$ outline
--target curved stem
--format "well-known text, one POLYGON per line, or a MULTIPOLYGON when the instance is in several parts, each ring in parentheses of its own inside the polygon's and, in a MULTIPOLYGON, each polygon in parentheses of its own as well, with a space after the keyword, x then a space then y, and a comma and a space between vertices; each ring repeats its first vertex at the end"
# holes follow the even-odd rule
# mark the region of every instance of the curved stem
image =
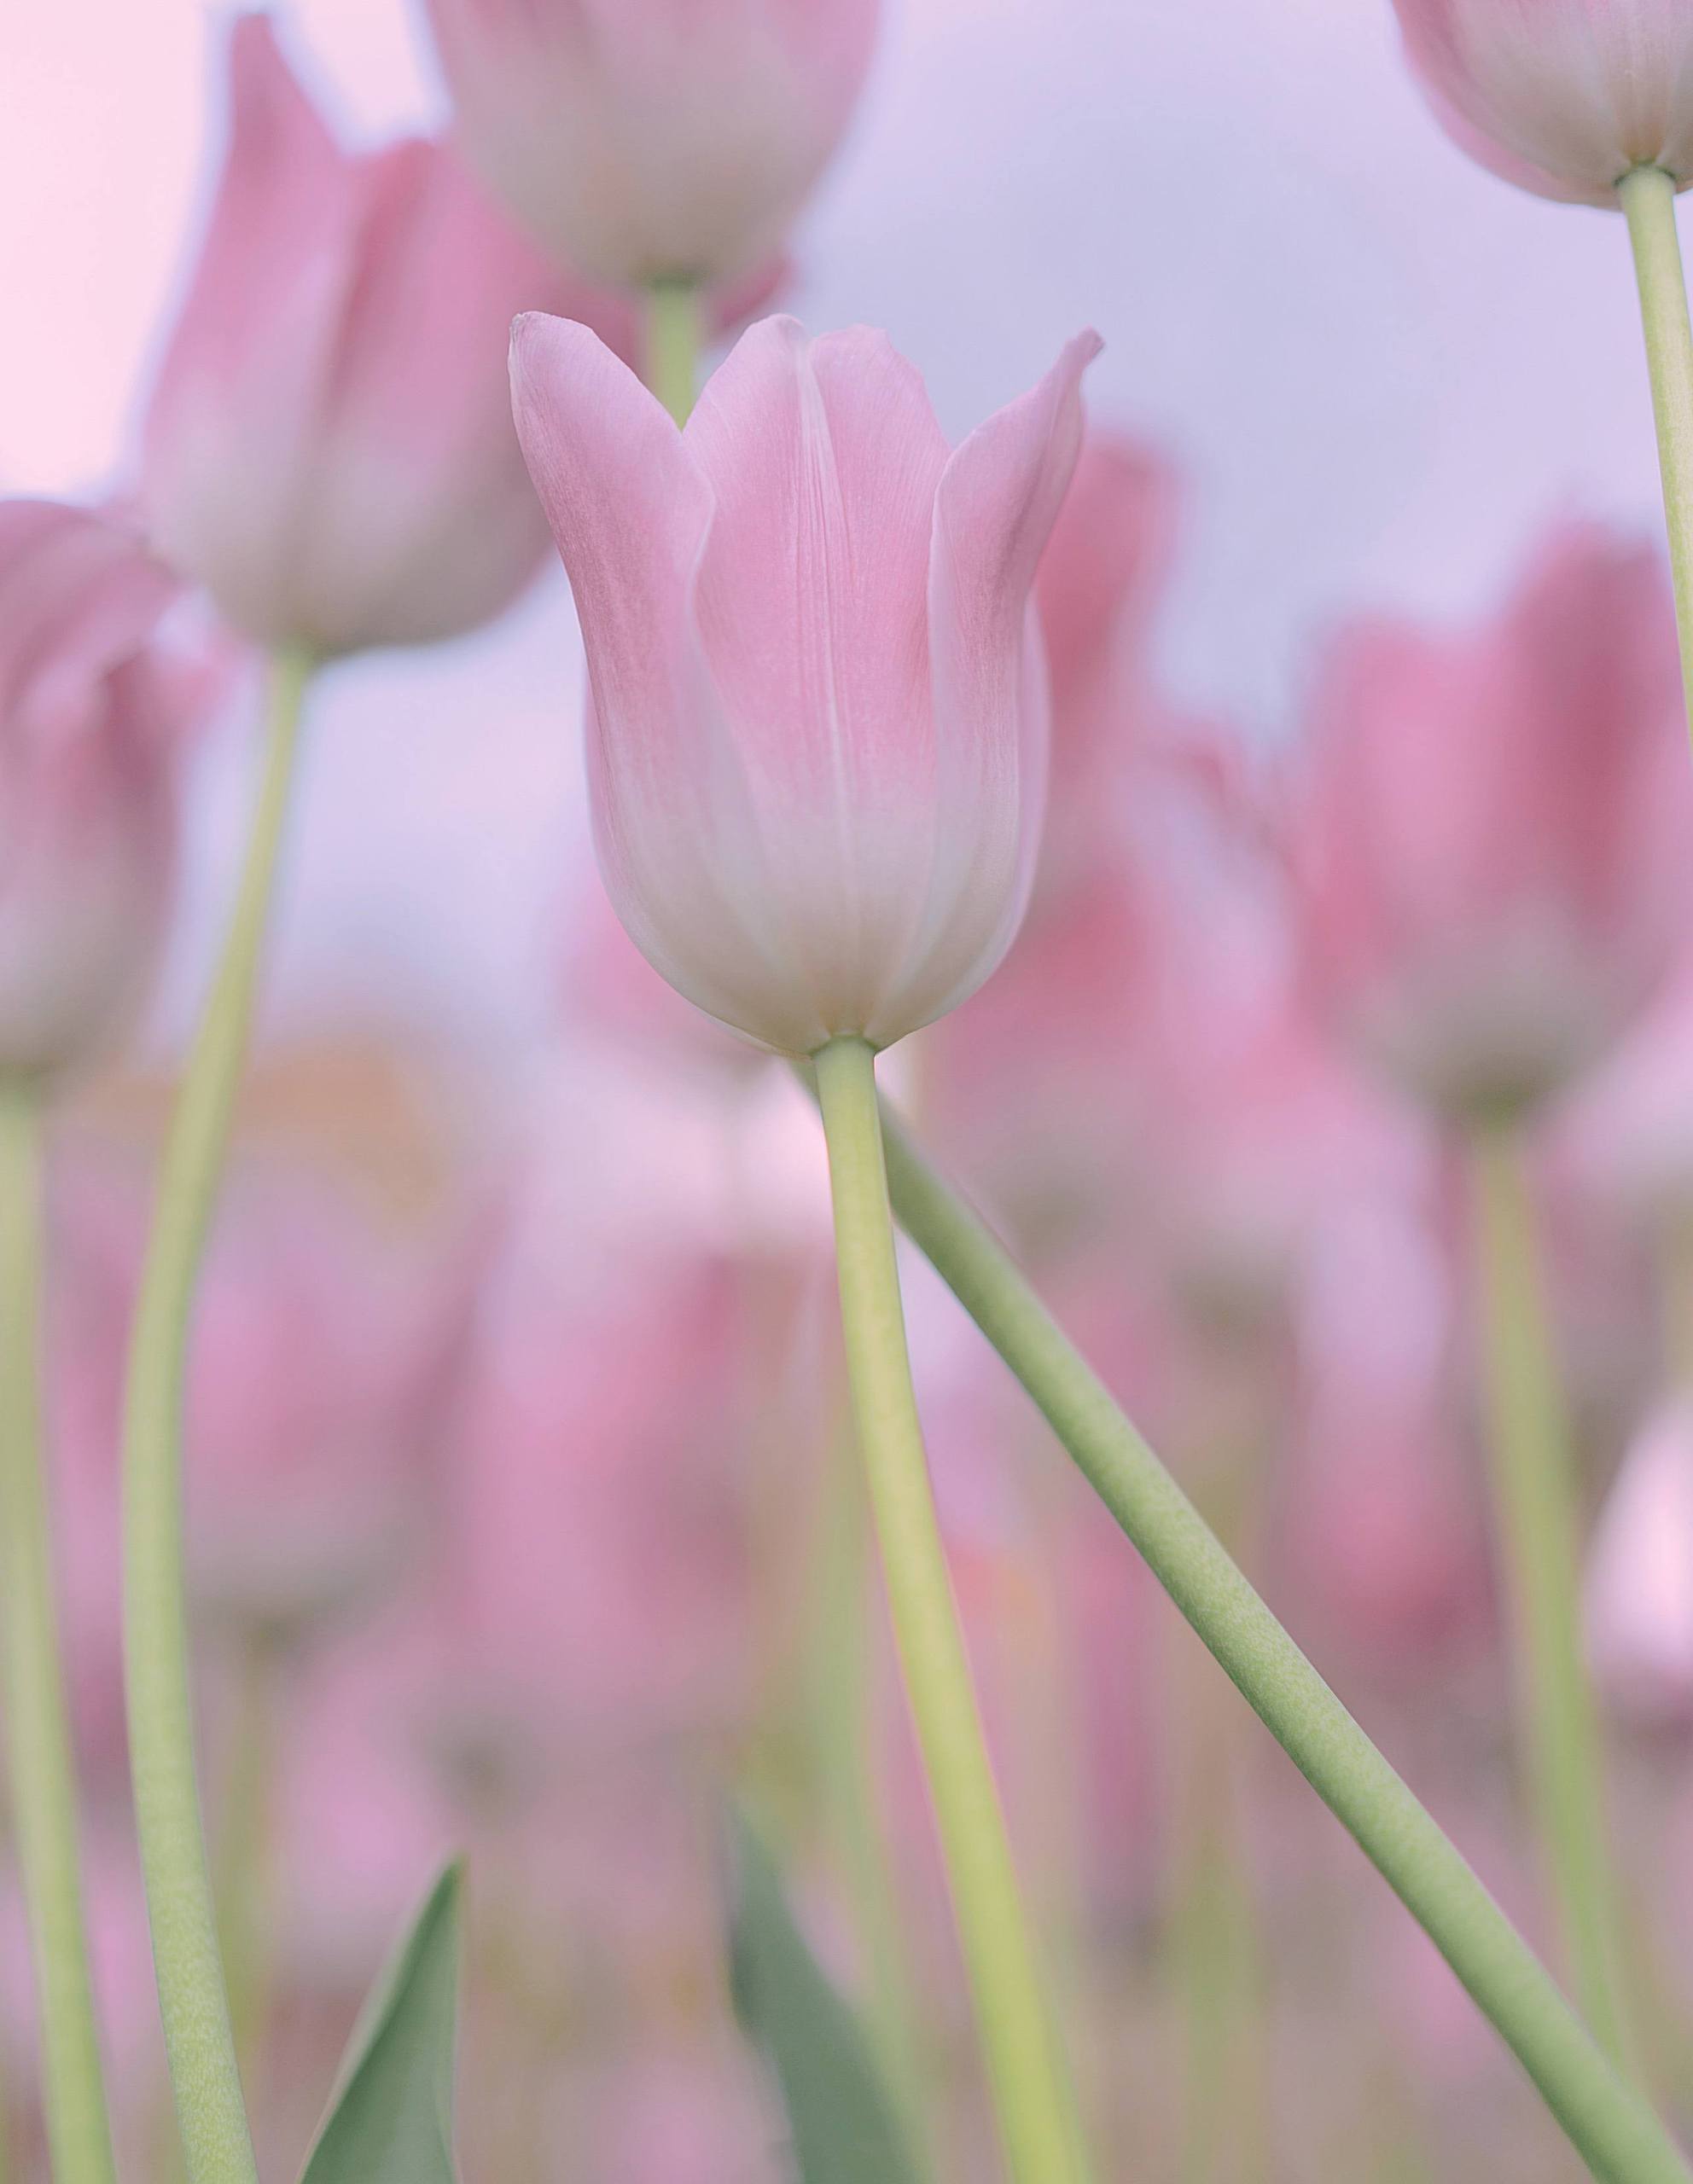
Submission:
POLYGON ((862 1040, 839 1038, 814 1057, 829 1154, 847 1369, 899 1653, 929 1785, 1008 2164, 1019 2184, 1079 2184, 1085 2174, 1074 2113, 1043 1995, 980 1722, 935 1511, 911 1382, 881 1140, 871 1048, 862 1040))
POLYGON ((701 311, 698 288, 688 281, 676 280, 653 282, 647 290, 645 381, 652 392, 666 405, 679 426, 685 423, 694 404, 701 334, 701 311))
POLYGON ((74 1763, 60 1654, 49 1512, 42 1463, 38 1386, 41 1282, 39 1104, 35 1089, 14 1082, 0 1086, 0 1510, 4 1549, 4 1679, 9 1781, 36 1981, 41 2038, 44 2107, 54 2175, 64 2184, 112 2184, 114 2170, 91 1990, 79 1871, 74 1763))
POLYGON ((1627 220, 1638 282, 1654 410, 1690 728, 1693 728, 1693 335, 1675 214, 1676 184, 1667 172, 1653 166, 1633 169, 1619 184, 1619 196, 1627 220))
POLYGON ((124 1494, 126 1692, 134 1803, 171 2078, 190 2184, 254 2184, 255 2174, 220 1955, 195 1769, 182 1539, 181 1438, 186 1361, 194 1290, 229 1141, 294 768, 301 701, 311 663, 295 654, 274 661, 267 755, 241 881, 218 970, 185 1068, 166 1145, 133 1334, 126 1401, 124 1494))
POLYGON ((1595 2176, 1607 2184, 1693 2184, 1693 2174, 1641 2099, 1618 2077, 1601 2049, 1463 1857, 1300 1653, 980 1220, 922 1160, 884 1106, 887 1170, 894 1212, 1048 1419, 1053 1430, 1220 1665, 1432 1940, 1516 2057, 1595 2176))
POLYGON ((1580 1553, 1574 1457, 1536 1259, 1533 1211, 1517 1134, 1509 1127, 1489 1127, 1471 1137, 1469 1164, 1483 1330, 1495 1528, 1503 1556, 1539 1849, 1547 1862, 1574 1989, 1597 2037, 1620 2063, 1626 2047, 1618 1979, 1618 1909, 1606 1844, 1601 1789, 1601 1738, 1581 1653, 1579 1602, 1580 1553))

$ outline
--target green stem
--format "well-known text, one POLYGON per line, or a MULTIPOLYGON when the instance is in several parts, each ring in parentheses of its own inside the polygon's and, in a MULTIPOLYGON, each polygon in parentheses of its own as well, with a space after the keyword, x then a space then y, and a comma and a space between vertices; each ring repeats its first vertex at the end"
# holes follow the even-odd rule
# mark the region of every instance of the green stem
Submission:
POLYGON ((0 1511, 4 1547, 4 1676, 9 1775, 17 1847, 28 1916, 41 2031, 43 2097, 54 2175, 64 2184, 112 2184, 114 2170, 91 1990, 79 1872, 74 1763, 60 1656, 48 1502, 42 1465, 38 1384, 41 1267, 39 1095, 31 1087, 11 1082, 0 1086, 0 1511))
POLYGON ((1693 2175, 1647 2106, 1622 2081, 1552 1981, 1458 1852, 1292 1641, 984 1224, 925 1164, 884 1107, 887 1170, 893 1208, 900 1221, 1027 1391, 1150 1568, 1251 1705, 1427 1933, 1538 2087, 1549 2107, 1602 2184, 1693 2184, 1693 2175))
POLYGON ((842 1430, 832 1460, 815 1573, 817 1614, 808 1719, 818 1728, 815 1764, 823 1792, 829 1832, 842 1866, 853 1931, 863 1947, 865 1967, 865 2022, 921 2175, 933 2174, 924 2093, 925 2060, 920 2013, 912 1993, 888 1838, 878 1806, 881 1774, 876 1648, 866 1606, 870 1543, 863 1484, 849 1434, 842 1430))
POLYGON ((1690 728, 1693 728, 1693 335, 1675 214, 1676 184, 1667 171, 1655 166, 1640 166, 1625 176, 1618 187, 1632 247, 1651 388, 1690 728))
POLYGON ((1073 2108, 1044 2001, 981 1727, 936 1515, 910 1377, 878 1118, 872 1048, 860 1039, 838 1038, 820 1050, 814 1061, 828 1145, 847 1369, 899 1652, 931 1792, 1009 2168, 1019 2184, 1079 2184, 1085 2173, 1073 2108))
POLYGON ((654 282, 646 291, 646 384, 680 425, 685 424, 694 405, 701 332, 699 291, 695 284, 684 279, 654 282))
POLYGON ((1620 2064, 1626 2048, 1618 1980, 1618 1904, 1607 1850, 1601 1789, 1601 1741, 1597 1714, 1582 1659, 1579 1605, 1580 1528, 1574 1455, 1537 1262, 1532 1199, 1516 1131, 1501 1125, 1476 1130, 1469 1148, 1496 1533, 1503 1558, 1539 1844, 1548 1865, 1565 1951, 1582 2007, 1597 2038, 1620 2064))
POLYGON ((220 1949, 226 1970, 232 2031, 243 2078, 250 2086, 263 2049, 269 2002, 271 1815, 276 1783, 278 1685, 282 1671, 279 1641, 262 1628, 243 1633, 239 1640, 234 1720, 218 1816, 214 1883, 220 1949))
POLYGON ((223 1973, 195 1770, 182 1534, 182 1422, 191 1302, 229 1141, 292 777, 308 659, 286 653, 274 661, 267 755, 240 886, 216 977, 187 1063, 167 1141, 134 1327, 126 1405, 125 1472, 125 1670, 134 1803, 172 2091, 191 2184, 254 2184, 256 2174, 223 1973))

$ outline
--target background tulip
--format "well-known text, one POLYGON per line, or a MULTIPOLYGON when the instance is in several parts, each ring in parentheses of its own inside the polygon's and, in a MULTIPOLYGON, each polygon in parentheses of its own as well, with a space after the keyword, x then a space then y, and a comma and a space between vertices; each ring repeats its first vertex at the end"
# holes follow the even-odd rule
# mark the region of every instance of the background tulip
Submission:
POLYGON ((877 0, 430 0, 429 16, 468 154, 541 242, 560 260, 606 282, 636 287, 663 280, 706 283, 743 274, 776 250, 846 125, 868 65, 876 26, 877 0))
POLYGON ((1294 854, 1312 975, 1359 1048, 1417 1095, 1460 1111, 1515 1108, 1557 1089, 1597 1057, 1651 992, 1667 965, 1686 905, 1684 832, 1693 816, 1684 785, 1673 620, 1653 556, 1592 530, 1572 530, 1550 544, 1500 618, 1473 636, 1442 639, 1382 624, 1358 629, 1337 645, 1318 694, 1294 825, 1294 854))
POLYGON ((163 640, 160 626, 181 595, 179 584, 125 527, 97 514, 40 501, 0 502, 0 1070, 34 1077, 83 1065, 123 1027, 157 956, 172 900, 175 870, 177 780, 184 728, 203 705, 208 687, 188 654, 163 640))
POLYGON ((165 553, 208 587, 225 616, 250 637, 322 654, 442 638, 471 628, 505 606, 538 567, 546 538, 510 428, 501 369, 509 321, 518 308, 560 299, 561 282, 487 201, 448 150, 416 139, 361 157, 340 149, 283 60, 267 17, 242 15, 231 29, 230 147, 200 260, 165 356, 144 426, 143 505, 165 553))
POLYGON ((809 342, 793 320, 768 319, 749 331, 707 386, 684 433, 587 328, 529 314, 515 328, 512 369, 518 430, 578 598, 593 692, 589 770, 602 865, 615 908, 649 960, 697 1005, 775 1050, 804 1055, 845 1032, 884 1045, 943 1013, 982 982, 1009 944, 1027 897, 1043 798, 1046 710, 1028 609, 1036 564, 1067 485, 1080 434, 1079 376, 1098 343, 1079 336, 1042 383, 950 452, 917 377, 881 336, 860 328, 809 342))
POLYGON ((1466 151, 1505 178, 1544 195, 1615 207, 1618 182, 1634 166, 1656 166, 1667 171, 1680 188, 1693 181, 1693 20, 1678 0, 1394 0, 1410 58, 1442 122, 1466 151))

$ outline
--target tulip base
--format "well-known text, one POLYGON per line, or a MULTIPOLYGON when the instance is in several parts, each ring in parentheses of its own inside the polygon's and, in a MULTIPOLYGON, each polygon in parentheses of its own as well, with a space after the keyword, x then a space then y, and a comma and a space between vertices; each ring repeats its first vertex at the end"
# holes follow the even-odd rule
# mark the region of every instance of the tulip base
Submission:
POLYGON ((11 1808, 27 1913, 40 2021, 44 2108, 54 2175, 75 2184, 112 2184, 114 2169, 92 1997, 79 1870, 75 1769, 60 1653, 49 1514, 42 1463, 38 1373, 41 1263, 38 1094, 27 1084, 0 1085, 0 1525, 3 1525, 4 1690, 11 1808))
POLYGON ((1082 2184, 1087 2174, 1078 2125, 1022 1904, 980 1718, 937 1518, 911 1383, 870 1046, 851 1038, 834 1040, 813 1058, 829 1159, 843 1330, 852 1402, 900 1664, 930 1789, 1009 2169, 1019 2184, 1082 2184))

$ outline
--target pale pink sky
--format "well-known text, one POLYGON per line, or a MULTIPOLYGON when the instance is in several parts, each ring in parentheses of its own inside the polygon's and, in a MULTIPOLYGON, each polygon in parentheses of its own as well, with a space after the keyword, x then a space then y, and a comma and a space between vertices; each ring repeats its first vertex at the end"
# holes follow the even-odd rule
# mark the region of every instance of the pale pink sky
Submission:
MULTIPOLYGON (((1068 333, 1091 320, 1109 344, 1091 380, 1095 410, 1154 433, 1179 453, 1190 479, 1184 555, 1161 647, 1178 692, 1265 734, 1287 726, 1313 640, 1334 618, 1364 605, 1454 613, 1498 586, 1537 523, 1570 506, 1653 524, 1657 485, 1621 222, 1523 198, 1468 166, 1440 137, 1401 74, 1387 0, 892 0, 881 61, 855 139, 806 227, 797 308, 813 324, 881 322, 926 371, 945 421, 957 431, 1037 375, 1068 333)), ((562 579, 552 578, 508 625, 446 653, 364 662, 323 685, 283 920, 278 979, 284 1013, 307 1015, 336 996, 523 1042, 544 1022, 545 913, 580 853, 573 627, 562 579)), ((176 274, 215 136, 212 63, 220 11, 195 0, 9 0, 0 164, 0 486, 75 492, 105 480, 120 463, 137 379, 176 274)), ((408 0, 292 0, 278 7, 293 49, 353 125, 378 132, 434 110, 408 0)), ((198 809, 192 913, 219 883, 242 787, 234 740, 209 763, 198 809)))

